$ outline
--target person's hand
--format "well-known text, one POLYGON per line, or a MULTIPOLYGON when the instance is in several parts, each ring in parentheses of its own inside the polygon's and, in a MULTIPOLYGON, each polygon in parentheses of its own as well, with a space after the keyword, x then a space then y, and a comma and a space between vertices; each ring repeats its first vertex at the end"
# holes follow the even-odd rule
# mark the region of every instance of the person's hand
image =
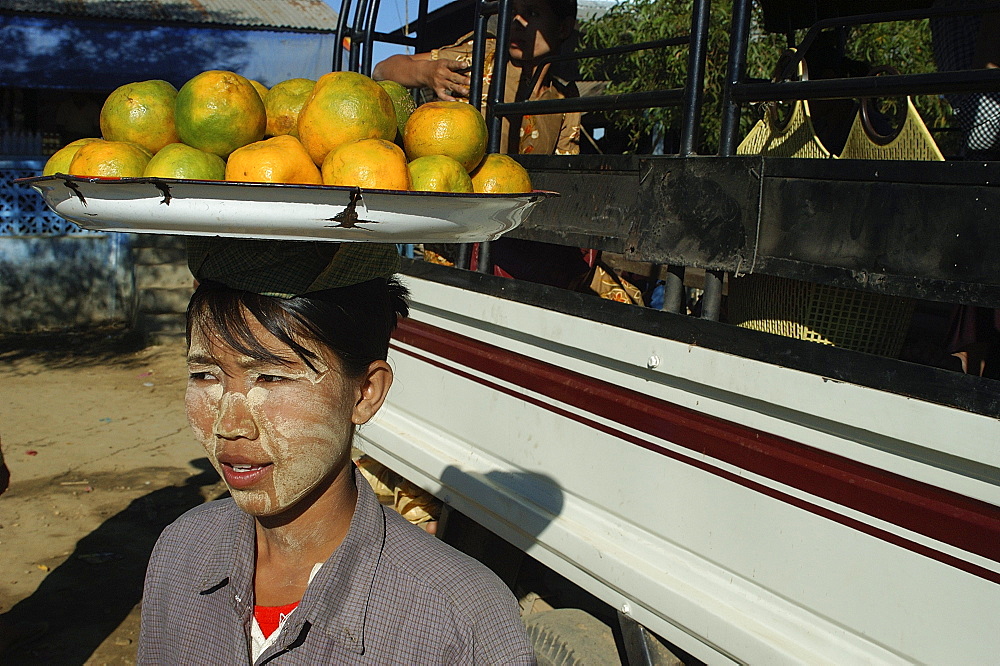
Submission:
POLYGON ((428 60, 423 64, 426 68, 424 77, 427 87, 433 89, 438 98, 443 101, 460 101, 468 98, 471 81, 466 72, 468 68, 466 64, 455 60, 442 59, 438 60, 428 60))

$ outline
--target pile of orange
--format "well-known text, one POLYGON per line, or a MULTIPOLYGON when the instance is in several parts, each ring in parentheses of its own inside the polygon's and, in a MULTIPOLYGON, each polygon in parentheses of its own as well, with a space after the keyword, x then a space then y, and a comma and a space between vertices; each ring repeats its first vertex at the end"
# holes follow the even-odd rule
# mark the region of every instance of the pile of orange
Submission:
POLYGON ((80 139, 57 151, 45 165, 44 174, 62 173, 103 178, 148 177, 347 186, 374 189, 450 192, 530 192, 528 173, 513 159, 500 155, 486 155, 487 127, 478 110, 463 102, 433 102, 414 108, 412 96, 401 85, 351 72, 332 72, 315 81, 298 78, 281 82, 270 88, 230 71, 212 70, 196 75, 179 89, 164 80, 152 80, 123 85, 109 95, 99 115, 102 138, 80 139))

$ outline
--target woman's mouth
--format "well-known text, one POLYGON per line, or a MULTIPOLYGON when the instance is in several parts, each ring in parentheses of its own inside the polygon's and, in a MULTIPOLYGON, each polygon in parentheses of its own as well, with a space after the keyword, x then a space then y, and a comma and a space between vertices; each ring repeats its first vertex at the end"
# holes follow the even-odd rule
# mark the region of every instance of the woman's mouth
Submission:
POLYGON ((258 483, 265 477, 271 473, 272 463, 255 464, 231 463, 223 462, 221 465, 224 478, 228 486, 234 489, 241 490, 250 488, 258 483))

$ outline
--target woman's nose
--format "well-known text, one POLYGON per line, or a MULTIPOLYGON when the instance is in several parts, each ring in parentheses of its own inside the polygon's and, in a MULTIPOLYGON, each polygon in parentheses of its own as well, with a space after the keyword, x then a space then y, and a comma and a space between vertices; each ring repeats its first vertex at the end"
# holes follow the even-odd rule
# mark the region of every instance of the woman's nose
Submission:
POLYGON ((232 391, 224 394, 219 406, 219 411, 213 429, 215 436, 230 440, 241 438, 255 440, 259 433, 254 419, 249 407, 246 395, 237 391, 232 391))

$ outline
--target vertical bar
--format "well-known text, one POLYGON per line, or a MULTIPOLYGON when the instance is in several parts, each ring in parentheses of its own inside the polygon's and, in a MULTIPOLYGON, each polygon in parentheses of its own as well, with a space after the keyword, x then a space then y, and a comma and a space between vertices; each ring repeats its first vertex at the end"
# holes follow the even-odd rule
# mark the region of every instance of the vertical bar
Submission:
POLYGON ((479 243, 477 262, 477 272, 487 274, 493 274, 493 267, 490 250, 491 242, 485 241, 479 243))
POLYGON ((490 93, 488 101, 486 118, 489 134, 488 153, 498 153, 500 148, 502 127, 502 118, 493 113, 494 104, 504 102, 505 85, 507 65, 509 60, 510 26, 512 19, 512 0, 500 0, 493 73, 490 93))
POLYGON ((363 36, 364 49, 361 56, 361 67, 360 72, 370 77, 372 69, 373 47, 373 34, 380 4, 380 0, 370 0, 367 7, 363 36))
POLYGON ((701 318, 714 321, 718 321, 720 316, 721 308, 721 302, 723 287, 723 283, 725 272, 716 270, 706 270, 704 289, 702 297, 702 305, 701 318))
POLYGON ((422 53, 428 51, 438 45, 428 45, 426 34, 425 36, 429 0, 419 0, 418 7, 418 16, 416 24, 416 33, 417 43, 415 49, 415 53, 422 53))
POLYGON ((671 265, 667 267, 667 273, 664 279, 664 289, 662 310, 674 313, 686 313, 683 308, 685 292, 684 291, 684 285, 685 267, 671 265))
POLYGON ((619 610, 617 611, 623 644, 627 659, 628 666, 653 666, 654 662, 652 653, 649 643, 650 639, 647 630, 633 618, 619 610))
POLYGON ((471 258, 471 243, 463 243, 458 245, 455 263, 455 267, 467 270, 469 269, 471 258))
POLYGON ((470 74, 470 89, 469 102, 478 110, 482 110, 482 97, 483 77, 485 66, 485 50, 487 35, 487 28, 488 16, 485 9, 485 4, 484 0, 478 0, 477 5, 477 11, 474 28, 472 64, 470 74))
POLYGON ((710 0, 696 0, 692 10, 687 79, 685 85, 685 97, 682 124, 682 131, 680 151, 681 157, 695 154, 699 132, 704 83, 705 65, 707 53, 710 7, 710 0))
POLYGON ((342 0, 340 11, 338 19, 336 35, 337 43, 335 48, 331 71, 341 71, 343 68, 344 39, 350 36, 350 31, 347 26, 349 16, 351 7, 351 0, 342 0))
POLYGON ((732 89, 743 81, 745 71, 751 12, 751 0, 734 0, 730 42, 730 49, 726 80, 724 85, 719 152, 719 156, 732 156, 736 150, 741 109, 739 105, 732 100, 732 89))
POLYGON ((349 55, 349 71, 358 72, 360 67, 360 60, 362 45, 354 42, 359 41, 363 41, 363 29, 364 21, 371 0, 359 0, 355 15, 351 32, 352 39, 351 48, 349 55))

